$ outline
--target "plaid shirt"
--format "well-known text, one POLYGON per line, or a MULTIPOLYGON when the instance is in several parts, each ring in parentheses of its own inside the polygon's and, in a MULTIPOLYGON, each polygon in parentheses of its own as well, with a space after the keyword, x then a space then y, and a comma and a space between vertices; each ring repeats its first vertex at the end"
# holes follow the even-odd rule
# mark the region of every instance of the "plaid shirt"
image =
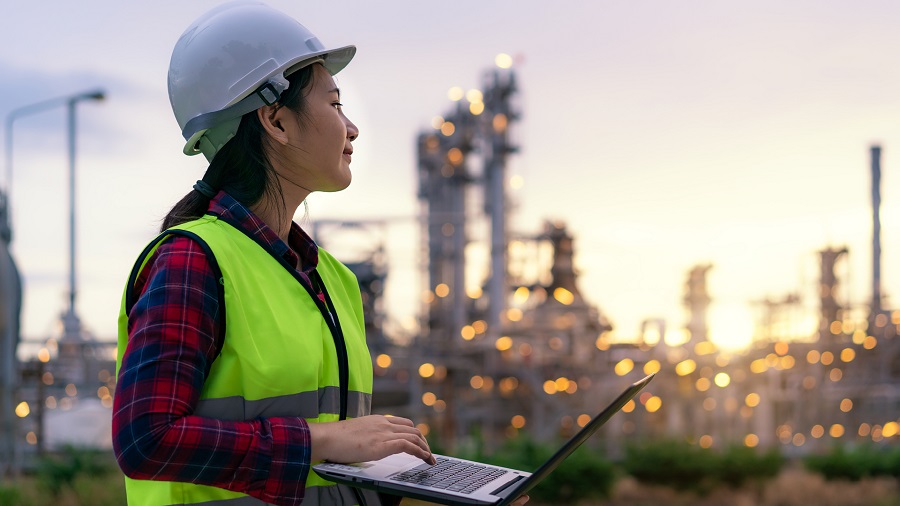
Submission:
MULTIPOLYGON (((216 294, 218 281, 210 267, 205 254, 195 241, 182 236, 174 236, 165 240, 150 257, 134 288, 139 297, 129 316, 128 327, 129 339, 119 374, 114 401, 112 428, 114 449, 119 466, 131 478, 198 483, 244 493, 266 502, 281 505, 299 505, 303 499, 306 479, 310 469, 310 439, 307 422, 300 417, 277 417, 245 421, 224 421, 192 415, 213 361, 218 354, 224 338, 216 317, 220 309, 216 294)), ((304 282, 311 284, 308 276, 318 264, 317 244, 296 224, 292 224, 287 245, 251 211, 222 191, 210 202, 209 212, 233 220, 250 237, 260 239, 299 271, 304 282)))

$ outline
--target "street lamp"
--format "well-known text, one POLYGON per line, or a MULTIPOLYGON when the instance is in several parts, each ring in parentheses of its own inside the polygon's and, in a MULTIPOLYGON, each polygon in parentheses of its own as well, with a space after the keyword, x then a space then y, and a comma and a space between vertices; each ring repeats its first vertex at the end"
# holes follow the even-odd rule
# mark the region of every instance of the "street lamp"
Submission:
MULTIPOLYGON (((38 113, 62 105, 66 105, 68 116, 68 142, 70 205, 70 220, 69 307, 63 318, 65 332, 64 337, 77 337, 80 327, 74 308, 75 290, 75 134, 76 127, 75 114, 76 103, 85 100, 101 100, 105 98, 105 91, 96 89, 76 94, 54 98, 14 109, 7 114, 5 124, 6 186, 4 190, 0 190, 0 205, 6 209, 0 209, 0 229, 3 233, 3 238, 7 243, 11 242, 11 192, 13 171, 12 167, 13 125, 17 118, 38 113)), ((0 341, 2 341, 2 369, 0 369, 0 393, 4 439, 3 446, 0 450, 0 455, 4 455, 8 465, 0 465, 0 472, 8 472, 17 473, 19 464, 15 448, 15 423, 13 419, 13 407, 16 384, 16 361, 15 356, 18 337, 11 328, 0 329, 0 341)))

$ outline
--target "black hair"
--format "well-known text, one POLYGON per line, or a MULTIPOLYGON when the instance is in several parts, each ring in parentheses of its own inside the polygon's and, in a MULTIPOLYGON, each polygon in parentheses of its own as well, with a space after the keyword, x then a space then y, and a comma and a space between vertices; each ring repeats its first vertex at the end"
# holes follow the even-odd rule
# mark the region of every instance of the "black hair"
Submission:
MULTIPOLYGON (((223 190, 245 206, 255 205, 267 194, 271 199, 278 198, 284 202, 281 186, 269 158, 269 151, 266 146, 267 137, 255 109, 243 116, 236 134, 216 153, 202 179, 216 191, 223 190)), ((161 223, 161 231, 198 218, 206 213, 211 199, 196 190, 192 190, 173 206, 161 223)), ((313 78, 313 65, 309 65, 287 77, 290 84, 277 102, 276 107, 286 107, 297 113, 301 118, 306 118, 305 89, 309 87, 313 78)))

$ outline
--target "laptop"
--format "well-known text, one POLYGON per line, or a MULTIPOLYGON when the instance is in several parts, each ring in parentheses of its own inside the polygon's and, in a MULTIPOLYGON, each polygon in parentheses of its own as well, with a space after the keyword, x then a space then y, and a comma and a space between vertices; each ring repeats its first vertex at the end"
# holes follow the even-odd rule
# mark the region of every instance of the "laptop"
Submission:
POLYGON ((443 504, 459 504, 489 506, 506 506, 538 484, 652 380, 654 373, 632 384, 570 439, 533 473, 434 454, 437 463, 433 466, 425 463, 420 459, 404 453, 394 454, 379 460, 351 464, 321 463, 313 466, 313 470, 324 479, 355 487, 443 504))

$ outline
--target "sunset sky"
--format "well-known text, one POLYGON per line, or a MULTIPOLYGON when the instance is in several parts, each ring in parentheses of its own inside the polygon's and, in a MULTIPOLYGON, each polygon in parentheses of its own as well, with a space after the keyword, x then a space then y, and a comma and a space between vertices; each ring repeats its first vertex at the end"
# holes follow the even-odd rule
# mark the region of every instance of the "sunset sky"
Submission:
MULTIPOLYGON (((900 290, 900 176, 900 3, 889 1, 662 1, 626 2, 464 1, 318 2, 274 0, 268 3, 299 19, 327 45, 357 44, 357 57, 338 77, 345 112, 360 128, 352 165, 354 183, 342 193, 312 195, 306 220, 393 218, 385 233, 324 238, 340 257, 352 260, 386 240, 390 268, 387 301, 392 328, 409 328, 420 306, 415 136, 452 105, 446 94, 450 87, 477 88, 499 52, 515 56, 522 116, 512 135, 521 148, 508 167, 525 185, 511 194, 515 204, 510 227, 522 234, 537 234, 545 219, 563 220, 575 238, 581 292, 613 322, 619 339, 634 339, 644 318, 663 317, 673 329, 687 322, 681 300, 688 269, 711 262, 712 338, 723 345, 739 345, 751 334, 751 302, 796 292, 803 296, 803 322, 815 320, 819 248, 846 245, 851 254, 837 269, 844 282, 838 300, 858 309, 869 304, 871 270, 870 145, 882 144, 883 288, 889 296, 900 290)), ((135 256, 155 234, 161 218, 206 170, 203 158, 181 155, 182 139, 168 103, 166 77, 172 46, 192 20, 219 2, 165 0, 141 3, 106 0, 55 1, 8 4, 0 18, 0 113, 57 96, 103 87, 109 99, 78 106, 78 313, 99 338, 113 339, 122 287, 135 256)), ((65 117, 63 107, 15 121, 13 192, 13 252, 25 279, 24 338, 48 338, 66 306, 68 227, 65 117)))

